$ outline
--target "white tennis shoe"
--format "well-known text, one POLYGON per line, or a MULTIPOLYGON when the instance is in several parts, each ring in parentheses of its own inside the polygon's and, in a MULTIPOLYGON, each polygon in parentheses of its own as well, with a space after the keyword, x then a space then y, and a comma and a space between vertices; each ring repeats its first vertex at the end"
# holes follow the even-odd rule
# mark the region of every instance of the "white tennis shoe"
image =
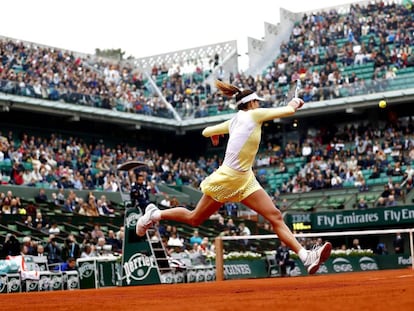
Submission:
POLYGON ((318 270, 321 264, 323 264, 330 256, 332 248, 332 246, 330 242, 326 242, 325 244, 318 248, 308 251, 308 255, 305 261, 304 262, 304 266, 306 267, 309 274, 315 274, 318 270))
POLYGON ((147 230, 154 225, 157 221, 153 219, 153 216, 154 212, 159 211, 158 207, 154 204, 150 203, 146 208, 144 215, 143 215, 138 219, 136 227, 136 234, 141 237, 145 235, 147 230))

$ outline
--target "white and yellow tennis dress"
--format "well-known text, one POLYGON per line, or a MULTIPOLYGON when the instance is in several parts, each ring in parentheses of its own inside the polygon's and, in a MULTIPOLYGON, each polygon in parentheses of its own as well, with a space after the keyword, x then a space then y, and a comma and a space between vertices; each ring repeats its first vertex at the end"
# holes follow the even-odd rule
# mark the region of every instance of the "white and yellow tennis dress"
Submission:
POLYGON ((257 190, 262 189, 255 177, 252 169, 259 146, 261 138, 261 131, 262 123, 266 121, 291 115, 295 113, 295 109, 289 106, 278 108, 259 108, 245 111, 241 110, 231 119, 216 125, 205 128, 202 133, 204 137, 210 137, 216 135, 229 134, 229 138, 223 163, 218 169, 204 180, 200 186, 203 193, 222 203, 231 201, 236 202, 240 202, 257 190))

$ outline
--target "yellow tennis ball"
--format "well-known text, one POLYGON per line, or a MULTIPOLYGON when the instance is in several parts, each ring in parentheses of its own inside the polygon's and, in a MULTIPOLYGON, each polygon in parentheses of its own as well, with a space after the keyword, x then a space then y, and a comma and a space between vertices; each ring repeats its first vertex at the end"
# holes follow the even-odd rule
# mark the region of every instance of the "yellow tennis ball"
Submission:
POLYGON ((387 104, 385 100, 383 100, 379 101, 379 104, 378 104, 380 108, 384 108, 388 105, 387 104))

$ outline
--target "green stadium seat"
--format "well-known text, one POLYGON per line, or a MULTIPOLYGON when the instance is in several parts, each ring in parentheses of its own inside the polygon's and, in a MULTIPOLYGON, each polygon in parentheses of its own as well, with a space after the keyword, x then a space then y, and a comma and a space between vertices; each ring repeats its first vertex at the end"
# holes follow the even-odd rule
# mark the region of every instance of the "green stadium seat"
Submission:
POLYGON ((30 170, 31 171, 33 170, 33 166, 31 162, 22 162, 22 164, 26 170, 30 170))
POLYGON ((354 187, 354 182, 350 181, 344 181, 343 186, 346 188, 350 188, 354 187))

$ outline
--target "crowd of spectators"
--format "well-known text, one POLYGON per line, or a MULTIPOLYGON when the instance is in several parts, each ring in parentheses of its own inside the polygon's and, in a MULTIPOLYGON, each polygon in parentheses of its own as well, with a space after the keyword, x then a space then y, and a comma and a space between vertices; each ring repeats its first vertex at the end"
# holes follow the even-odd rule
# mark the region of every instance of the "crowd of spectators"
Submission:
MULTIPOLYGON (((210 157, 201 156, 195 159, 187 158, 175 158, 173 153, 159 154, 157 150, 140 150, 136 147, 127 145, 107 146, 103 143, 89 144, 78 138, 72 137, 65 139, 54 133, 48 137, 37 137, 24 134, 18 139, 10 132, 2 136, 0 152, 1 178, 3 184, 22 185, 55 190, 51 198, 44 198, 45 194, 40 193, 36 199, 40 202, 47 199, 66 212, 74 212, 85 215, 112 215, 113 209, 105 196, 95 197, 95 191, 117 192, 120 185, 122 192, 129 193, 136 176, 133 172, 116 172, 117 165, 129 160, 137 160, 147 162, 150 169, 142 173, 148 189, 153 194, 160 193, 157 184, 164 183, 168 185, 190 185, 197 189, 202 180, 217 168, 221 159, 217 154, 210 157), (89 197, 77 198, 76 190, 89 190, 89 197), (64 196, 64 190, 71 190, 68 196, 64 196)), ((349 186, 357 187, 361 191, 368 191, 367 179, 382 177, 401 177, 398 182, 390 182, 390 189, 402 187, 409 191, 412 186, 414 151, 413 125, 411 118, 405 118, 393 124, 384 124, 384 128, 376 128, 365 124, 344 125, 328 135, 321 130, 305 137, 300 141, 290 141, 284 146, 277 146, 269 142, 267 148, 258 159, 256 167, 256 175, 265 188, 268 189, 266 170, 261 169, 265 167, 277 167, 280 174, 288 172, 286 159, 302 157, 304 161, 278 188, 272 190, 280 194, 289 193, 296 193, 349 186)), ((22 202, 17 198, 8 198, 7 194, 1 194, 2 206, 6 203, 2 213, 24 213, 18 209, 22 202)), ((226 206, 227 212, 232 213, 233 206, 226 206)))
MULTIPOLYGON (((305 102, 325 100, 343 96, 340 89, 346 89, 346 96, 386 90, 387 80, 394 79, 399 69, 414 65, 411 45, 413 41, 413 8, 392 2, 386 3, 381 1, 365 5, 351 4, 349 12, 343 13, 334 9, 307 14, 294 27, 288 42, 282 43, 279 54, 265 72, 255 77, 239 72, 230 72, 226 76, 221 66, 221 60, 218 54, 208 56, 209 61, 192 59, 180 64, 155 64, 148 76, 156 82, 159 78, 163 78, 158 87, 163 96, 184 118, 203 117, 208 116, 208 107, 215 106, 219 112, 228 109, 231 103, 212 90, 205 77, 214 72, 217 79, 227 79, 238 87, 253 89, 266 99, 267 105, 278 105, 284 102, 290 85, 298 79, 303 81, 303 97, 305 102), (373 63, 373 76, 366 80, 353 72, 342 75, 343 67, 373 63)), ((19 95, 91 106, 169 118, 173 116, 172 112, 148 84, 143 72, 128 61, 115 62, 48 47, 43 47, 18 41, 1 39, 0 44, 0 91, 19 95)))
MULTIPOLYGON (((173 154, 160 155, 154 150, 139 151, 134 146, 106 146, 102 144, 89 145, 74 137, 67 139, 58 138, 58 134, 51 134, 50 138, 30 136, 25 133, 18 139, 10 132, 1 139, 0 163, 10 163, 12 168, 9 177, 3 170, 3 182, 18 185, 35 186, 40 182, 42 186, 33 200, 35 204, 31 204, 9 191, 0 194, 1 214, 21 214, 26 224, 50 235, 50 242, 42 248, 53 247, 53 238, 61 233, 58 225, 51 219, 46 220, 35 206, 47 202, 67 213, 91 216, 111 216, 115 211, 102 192, 96 197, 96 191, 110 192, 118 190, 117 185, 113 187, 104 187, 114 177, 116 165, 127 160, 141 160, 149 163, 150 170, 144 174, 149 191, 157 193, 157 183, 177 184, 177 181, 197 187, 204 177, 218 167, 220 159, 216 154, 210 158, 186 159, 175 158, 173 154), (90 190, 85 198, 79 197, 76 190, 90 190), (49 198, 46 194, 44 188, 55 190, 49 198), (23 176, 27 173, 30 177, 16 178, 15 174, 23 176), (92 168, 97 170, 95 175, 91 174, 92 168)), ((296 142, 290 141, 283 147, 268 144, 268 148, 261 156, 256 172, 260 181, 267 187, 266 180, 262 180, 259 172, 262 167, 279 167, 281 172, 286 172, 285 161, 290 158, 302 157, 305 161, 298 171, 292 174, 280 188, 275 190, 276 204, 281 207, 280 195, 287 193, 294 193, 344 187, 344 183, 350 182, 361 191, 368 191, 362 170, 371 170, 369 178, 376 178, 385 173, 387 177, 400 176, 403 184, 395 182, 390 178, 376 202, 375 206, 393 206, 401 203, 404 193, 410 191, 412 187, 414 152, 413 124, 411 118, 406 118, 380 128, 362 124, 338 127, 332 135, 333 139, 327 144, 322 143, 328 138, 322 131, 296 142)), ((82 232, 84 241, 79 247, 82 254, 92 254, 103 253, 105 245, 111 244, 111 250, 120 249, 118 236, 109 231, 104 237, 95 234, 99 229, 82 232)), ((237 214, 237 205, 226 204, 214 218, 222 235, 239 234, 247 228, 233 225, 237 214)), ((175 244, 179 240, 191 252, 200 254, 211 247, 208 240, 201 243, 195 233, 192 242, 167 229, 161 236, 172 253, 177 251, 175 244)), ((134 174, 119 175, 123 190, 128 191, 128 182, 134 181, 134 174)), ((11 238, 5 249, 16 247, 11 238)), ((356 208, 367 208, 362 199, 356 208)), ((21 244, 18 252, 26 253, 26 248, 21 244)), ((177 198, 167 198, 163 201, 170 203, 177 198)), ((63 244, 69 243, 69 235, 63 244)), ((32 245, 32 249, 37 249, 37 245, 32 245)))
MULTIPOLYGON (((89 144, 77 137, 62 138, 55 134, 48 137, 37 137, 23 134, 17 139, 12 132, 9 132, 1 138, 0 163, 9 165, 10 171, 3 171, 3 182, 17 185, 34 186, 41 184, 50 189, 98 190, 112 192, 119 191, 116 176, 116 166, 129 160, 135 160, 147 162, 151 171, 143 173, 151 184, 163 182, 168 184, 181 183, 197 185, 206 175, 218 167, 218 158, 205 159, 203 156, 196 160, 188 158, 173 159, 173 154, 159 154, 157 150, 140 150, 135 146, 126 145, 107 146, 103 143, 89 144), (14 144, 18 141, 18 145, 14 144)), ((122 190, 130 193, 130 183, 128 179, 134 180, 133 173, 129 176, 125 173, 119 172, 122 190)), ((158 191, 154 185, 152 192, 158 191)))
POLYGON ((304 87, 303 97, 306 102, 323 100, 341 97, 341 88, 346 90, 346 96, 377 92, 386 90, 388 80, 395 78, 397 70, 413 65, 412 51, 413 35, 412 7, 408 7, 394 3, 375 2, 365 5, 351 4, 349 12, 340 14, 335 9, 309 14, 304 14, 302 20, 296 24, 288 41, 281 45, 280 54, 266 72, 263 84, 271 85, 270 90, 276 86, 277 97, 282 98, 281 87, 288 85, 298 79, 302 80, 304 87), (368 80, 360 77, 352 70, 347 72, 343 75, 342 71, 349 66, 362 65, 371 63, 373 68, 372 75, 368 80))
POLYGON ((95 224, 93 228, 86 226, 80 230, 77 236, 71 233, 60 231, 59 227, 53 222, 49 222, 43 218, 41 212, 37 212, 35 220, 32 223, 26 222, 27 226, 35 227, 48 236, 47 241, 42 241, 30 236, 26 236, 19 240, 14 232, 8 233, 5 240, 0 249, 0 258, 4 258, 8 256, 28 255, 37 256, 46 256, 49 264, 57 264, 66 262, 70 259, 87 258, 119 254, 122 253, 122 246, 124 235, 124 228, 122 225, 117 231, 110 229, 104 232, 99 224, 95 224))
POLYGON ((386 177, 388 182, 382 182, 391 192, 387 194, 383 193, 376 204, 384 206, 405 203, 405 194, 410 191, 413 186, 414 136, 412 118, 392 124, 388 124, 383 128, 376 128, 362 125, 356 126, 343 126, 334 132, 330 141, 325 144, 321 143, 324 139, 320 132, 315 135, 309 135, 300 143, 291 141, 284 147, 270 145, 268 149, 260 158, 261 166, 257 168, 257 176, 264 186, 268 186, 269 173, 261 168, 268 166, 277 167, 277 174, 282 175, 288 172, 288 167, 285 163, 287 158, 291 157, 303 159, 303 163, 292 172, 288 178, 284 178, 282 184, 275 189, 275 198, 279 203, 281 195, 291 193, 300 193, 318 190, 333 189, 339 189, 347 187, 357 188, 361 192, 370 191, 369 180, 378 180, 386 177))
POLYGON ((72 52, 65 51, 54 48, 38 46, 13 40, 1 39, 0 44, 0 91, 13 94, 48 100, 58 101, 95 107, 171 118, 172 114, 167 108, 164 102, 157 96, 149 95, 142 72, 127 63, 105 61, 88 56, 79 56, 72 52))

